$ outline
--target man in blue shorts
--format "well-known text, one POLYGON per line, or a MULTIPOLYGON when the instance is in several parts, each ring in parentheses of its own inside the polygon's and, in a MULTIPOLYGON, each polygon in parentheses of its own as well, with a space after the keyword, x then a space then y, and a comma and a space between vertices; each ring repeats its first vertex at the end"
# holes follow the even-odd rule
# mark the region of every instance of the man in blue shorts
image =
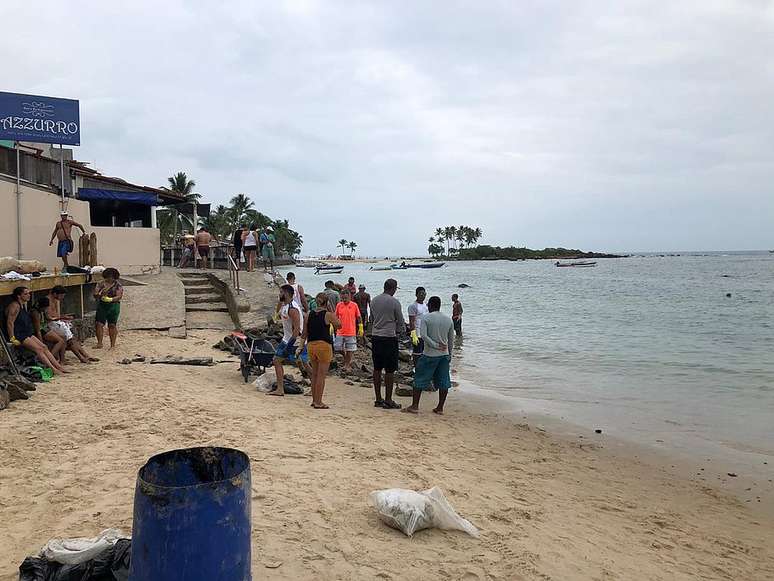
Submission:
POLYGON ((280 292, 278 310, 283 328, 283 337, 276 349, 274 363, 277 379, 277 386, 275 390, 268 392, 269 395, 284 396, 284 363, 296 364, 303 373, 310 375, 308 361, 307 350, 302 341, 298 341, 304 326, 303 312, 294 304, 294 288, 287 284, 281 287, 280 292))
POLYGON ((54 239, 58 239, 57 253, 57 257, 61 258, 65 269, 69 266, 68 255, 74 250, 74 243, 72 237, 72 226, 79 228, 85 235, 85 230, 82 225, 72 220, 66 211, 60 212, 60 221, 56 223, 55 228, 52 234, 49 246, 52 246, 54 239))
POLYGON ((432 411, 442 416, 448 391, 451 387, 450 365, 454 335, 454 324, 450 317, 440 312, 441 300, 439 296, 432 296, 427 303, 429 313, 422 317, 420 325, 420 335, 424 342, 424 351, 417 361, 415 371, 412 405, 402 411, 418 414, 420 399, 423 391, 428 390, 432 387, 440 392, 438 406, 432 411))

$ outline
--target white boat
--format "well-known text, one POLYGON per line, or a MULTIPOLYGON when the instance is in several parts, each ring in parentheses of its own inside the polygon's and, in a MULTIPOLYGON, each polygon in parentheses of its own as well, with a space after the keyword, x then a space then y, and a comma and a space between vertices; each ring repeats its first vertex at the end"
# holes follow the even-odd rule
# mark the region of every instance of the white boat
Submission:
POLYGON ((558 261, 555 264, 556 267, 594 267, 597 265, 597 261, 581 261, 566 263, 562 263, 558 261))
POLYGON ((338 265, 318 264, 315 270, 315 274, 340 274, 344 271, 344 266, 338 265))
POLYGON ((374 266, 370 267, 369 271, 388 271, 392 270, 392 267, 388 265, 385 265, 381 266, 374 266))

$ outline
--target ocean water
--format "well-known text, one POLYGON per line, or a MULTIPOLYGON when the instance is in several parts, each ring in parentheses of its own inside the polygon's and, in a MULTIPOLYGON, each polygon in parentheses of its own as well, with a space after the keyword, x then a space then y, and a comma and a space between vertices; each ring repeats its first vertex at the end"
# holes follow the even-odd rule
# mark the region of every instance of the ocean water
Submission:
MULTIPOLYGON (((349 275, 366 284, 373 297, 380 292, 385 277, 392 276, 400 282, 398 297, 406 310, 418 285, 426 286, 429 295, 441 295, 444 311, 450 312, 450 294, 459 293, 464 306, 464 339, 458 347, 454 366, 462 380, 511 397, 514 407, 549 415, 592 429, 598 427, 630 441, 670 447, 688 454, 720 453, 740 464, 762 465, 761 459, 774 457, 774 254, 760 252, 701 255, 653 256, 600 260, 596 268, 556 268, 552 261, 494 262, 453 262, 441 269, 372 272, 366 264, 351 265, 333 279, 344 282, 349 275), (471 288, 456 288, 463 282, 471 288)), ((321 288, 327 276, 315 276, 312 270, 296 268, 296 272, 307 293, 321 288)))

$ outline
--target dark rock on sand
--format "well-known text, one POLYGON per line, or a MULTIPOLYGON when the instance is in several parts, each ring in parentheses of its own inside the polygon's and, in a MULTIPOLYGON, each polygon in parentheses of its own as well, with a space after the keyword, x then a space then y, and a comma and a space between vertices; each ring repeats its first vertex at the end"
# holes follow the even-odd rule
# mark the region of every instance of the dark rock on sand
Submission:
POLYGON ((595 429, 595 433, 600 434, 602 433, 602 429, 595 429))
POLYGON ((0 410, 4 410, 9 406, 10 400, 10 396, 6 387, 4 385, 0 387, 0 410))
POLYGON ((29 396, 25 390, 20 387, 17 383, 13 382, 6 382, 6 387, 10 402, 18 400, 24 400, 29 399, 29 396))

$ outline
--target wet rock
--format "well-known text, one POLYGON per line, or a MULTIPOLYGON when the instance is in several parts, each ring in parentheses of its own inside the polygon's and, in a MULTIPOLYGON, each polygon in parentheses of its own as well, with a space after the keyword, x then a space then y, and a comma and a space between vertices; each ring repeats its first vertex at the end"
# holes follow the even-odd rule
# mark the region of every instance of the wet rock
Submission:
POLYGON ((602 429, 595 429, 595 433, 597 434, 601 434, 602 433, 602 429))
POLYGON ((730 293, 726 293, 725 296, 728 297, 732 297, 732 294, 730 293))
POLYGON ((465 283, 462 283, 458 285, 458 288, 464 289, 465 288, 471 288, 470 285, 469 285, 465 283))
POLYGON ((9 406, 10 400, 10 396, 7 389, 4 385, 0 387, 0 410, 4 410, 9 406))
POLYGON ((36 387, 34 383, 28 379, 21 377, 10 377, 5 379, 5 384, 13 384, 25 391, 36 391, 36 387))
POLYGON ((119 360, 119 364, 127 365, 131 364, 132 361, 130 359, 126 358, 125 358, 120 361, 119 360))
POLYGON ((738 476, 736 473, 728 472, 730 473, 727 473, 728 476, 733 477, 734 477, 734 478, 738 476))
POLYGON ((6 387, 9 398, 9 403, 17 400, 25 400, 30 398, 27 392, 14 382, 12 383, 6 383, 6 387))

